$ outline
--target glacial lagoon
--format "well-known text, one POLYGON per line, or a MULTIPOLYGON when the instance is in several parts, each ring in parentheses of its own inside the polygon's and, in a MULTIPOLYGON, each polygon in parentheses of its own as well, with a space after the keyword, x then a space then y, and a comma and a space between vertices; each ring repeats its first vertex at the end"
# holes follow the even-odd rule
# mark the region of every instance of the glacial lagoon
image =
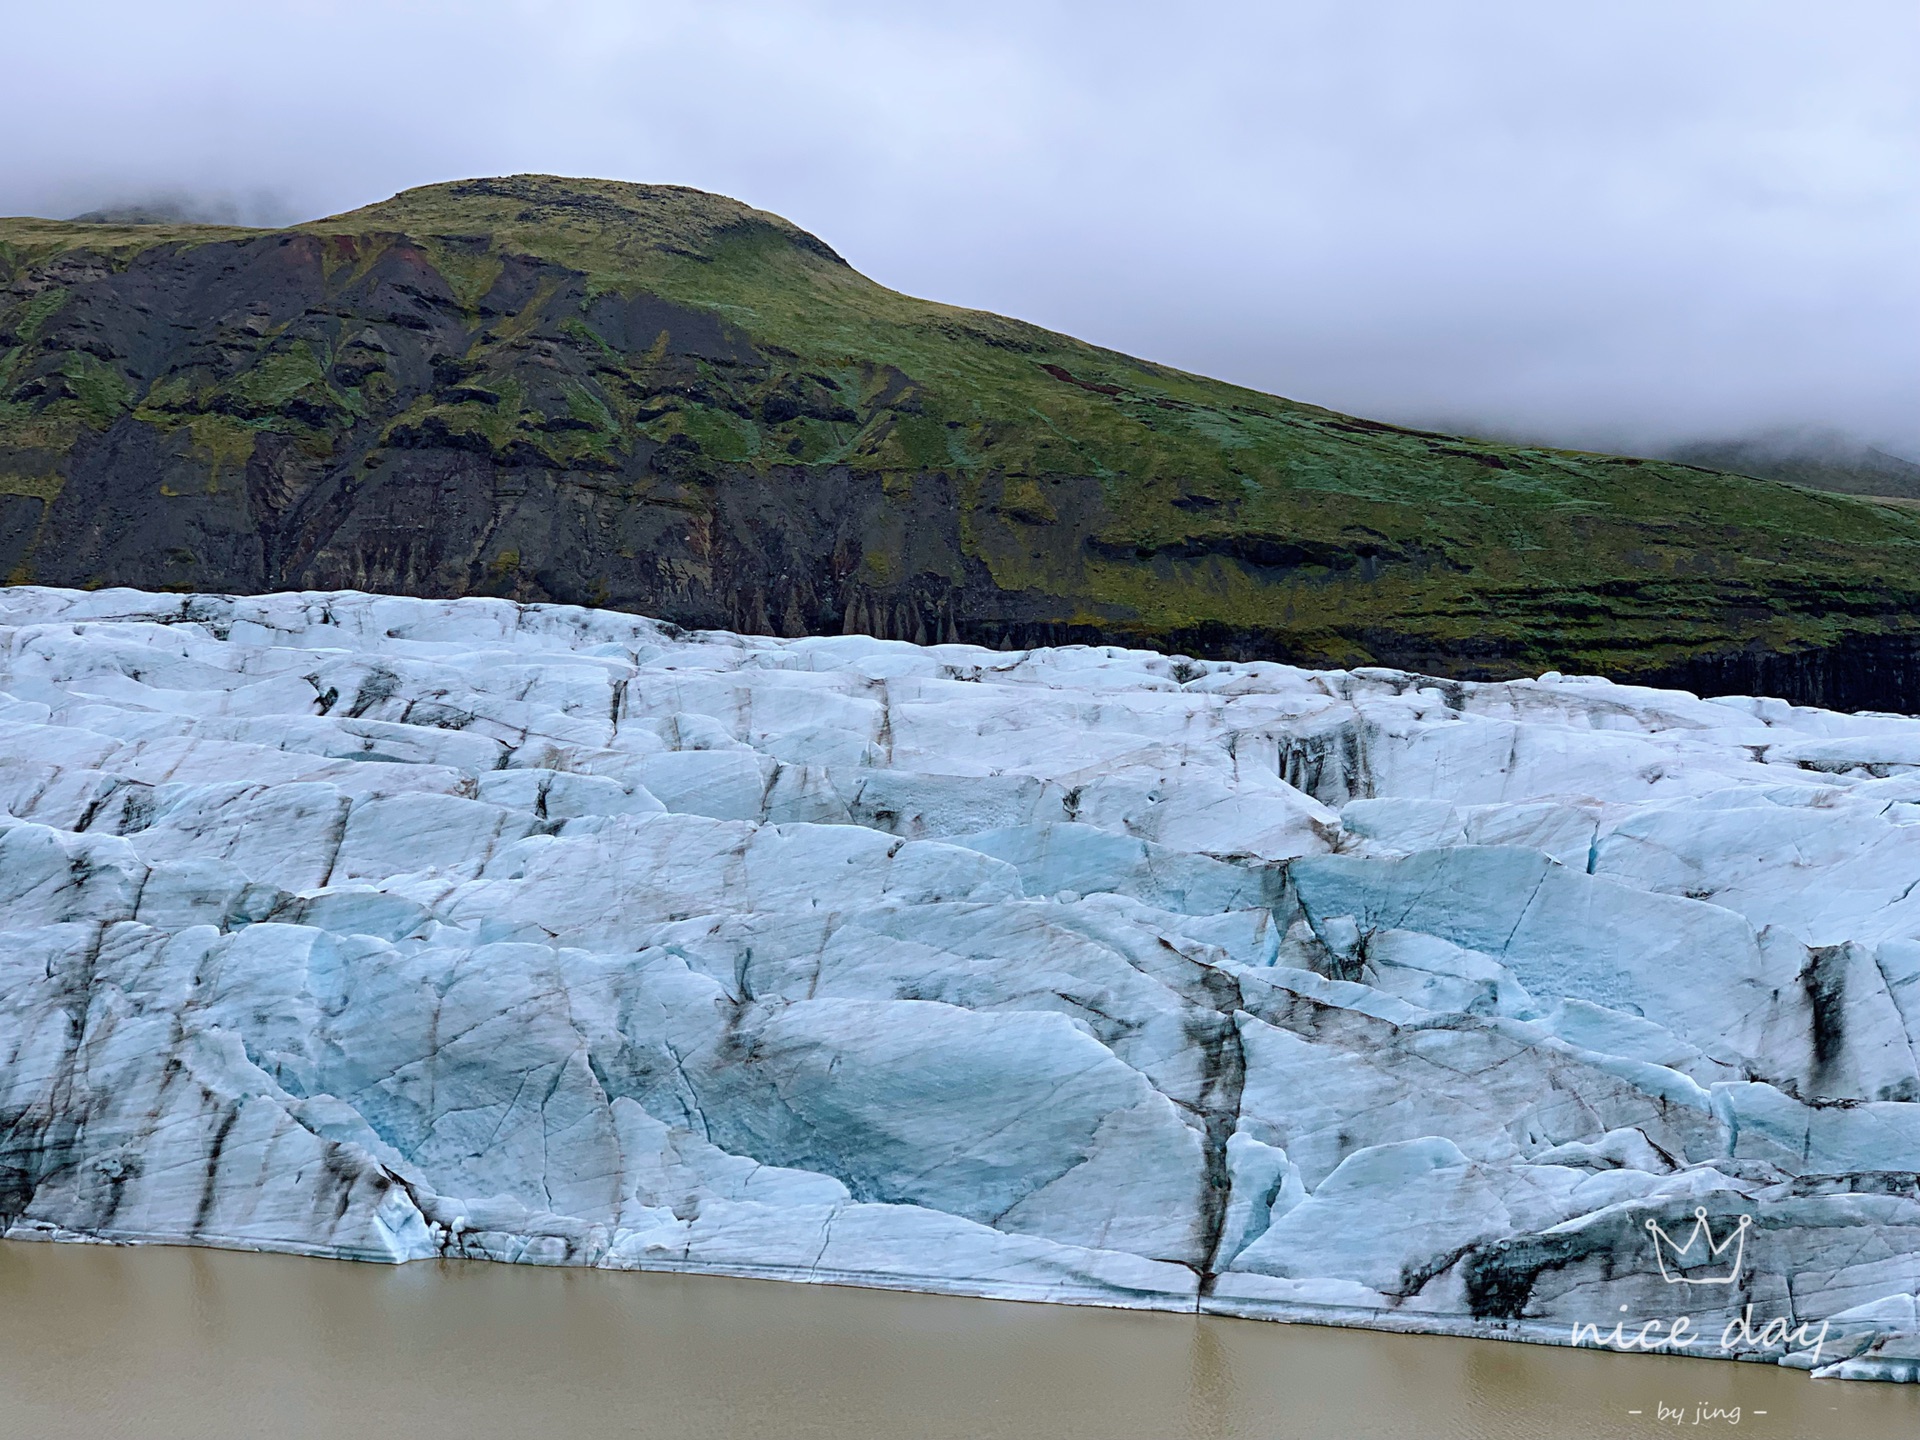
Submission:
POLYGON ((1672 1434, 1909 1440, 1920 1431, 1920 1387, 1821 1381, 1775 1367, 1252 1321, 720 1278, 453 1261, 392 1266, 180 1247, 130 1247, 0 1242, 0 1435, 52 1440, 296 1440, 373 1432, 425 1440, 536 1436, 922 1440, 1212 1440, 1216 1437, 1428 1437, 1432 1440, 1575 1440, 1672 1434))

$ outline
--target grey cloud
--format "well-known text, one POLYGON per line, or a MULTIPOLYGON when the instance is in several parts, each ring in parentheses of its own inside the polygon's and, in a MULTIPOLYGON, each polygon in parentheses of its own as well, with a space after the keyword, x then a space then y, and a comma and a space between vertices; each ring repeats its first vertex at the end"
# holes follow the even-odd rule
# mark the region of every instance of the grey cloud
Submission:
POLYGON ((738 195, 817 231, 865 272, 896 288, 1018 315, 1131 352, 1358 413, 1643 448, 1692 436, 1816 424, 1920 456, 1920 32, 1920 13, 1904 0, 1838 0, 1815 11, 1779 0, 1544 6, 1536 0, 1313 0, 1204 6, 981 3, 884 11, 817 3, 373 3, 320 0, 281 5, 96 3, 84 25, 48 7, 8 22, 28 75, 0 98, 13 143, 0 167, 0 211, 65 214, 162 192, 213 197, 255 220, 337 211, 428 180, 523 169, 678 182, 738 195))

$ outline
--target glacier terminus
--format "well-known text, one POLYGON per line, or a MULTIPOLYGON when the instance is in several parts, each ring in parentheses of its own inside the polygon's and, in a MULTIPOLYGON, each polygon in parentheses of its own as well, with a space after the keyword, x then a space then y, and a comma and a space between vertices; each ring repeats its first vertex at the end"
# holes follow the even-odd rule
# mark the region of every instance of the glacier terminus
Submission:
POLYGON ((1082 647, 1035 650, 690 632, 614 611, 335 592, 237 597, 11 587, 0 596, 0 1232, 16 1239, 190 1243, 394 1262, 437 1256, 754 1276, 1540 1340, 1683 1316, 1702 1335, 1776 1316, 1819 1348, 1755 1334, 1739 1354, 1851 1379, 1920 1377, 1920 720, 1634 688, 1578 676, 1479 684, 1082 647))

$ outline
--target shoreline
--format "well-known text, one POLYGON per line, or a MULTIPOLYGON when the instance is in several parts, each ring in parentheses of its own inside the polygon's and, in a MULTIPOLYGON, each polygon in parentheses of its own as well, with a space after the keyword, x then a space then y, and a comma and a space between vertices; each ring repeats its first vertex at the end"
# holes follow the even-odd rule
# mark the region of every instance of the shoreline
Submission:
MULTIPOLYGON (((574 1272, 688 1276, 1034 1305, 1224 1318, 1382 1334, 1497 1342, 1633 1358, 1677 1359, 1814 1371, 1817 1367, 1789 1349, 1782 1354, 1622 1348, 1576 1341, 1567 1332, 1587 1327, 1546 1321, 1473 1320, 1449 1315, 1203 1295, 1189 1301, 1175 1295, 1038 1284, 1013 1280, 986 1282, 870 1271, 799 1271, 792 1267, 711 1262, 653 1260, 637 1264, 611 1264, 526 1257, 513 1259, 456 1251, 394 1260, 297 1245, 264 1245, 235 1238, 193 1239, 39 1233, 27 1227, 0 1234, 0 1242, 129 1250, 203 1250, 217 1253, 277 1255, 399 1270, 453 1263, 574 1272)), ((1824 1357, 1832 1372, 1811 1378, 1920 1384, 1920 1362, 1870 1360, 1848 1372, 1854 1356, 1839 1352, 1824 1357)), ((1838 1347, 1851 1338, 1856 1356, 1872 1337, 1839 1337, 1826 1343, 1838 1347)))

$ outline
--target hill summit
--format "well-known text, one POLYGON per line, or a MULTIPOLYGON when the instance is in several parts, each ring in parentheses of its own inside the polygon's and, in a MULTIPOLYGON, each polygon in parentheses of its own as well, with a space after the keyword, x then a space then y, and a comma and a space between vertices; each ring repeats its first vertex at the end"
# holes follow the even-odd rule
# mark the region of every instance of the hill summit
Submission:
POLYGON ((384 201, 315 223, 319 229, 389 229, 402 233, 468 232, 490 236, 503 245, 540 250, 577 247, 577 253, 601 252, 637 259, 648 252, 704 260, 717 260, 726 242, 750 239, 770 240, 837 264, 846 263, 821 240, 778 216, 724 196, 687 187, 527 175, 461 181, 412 189, 384 201))
POLYGON ((855 272, 829 245, 779 217, 697 189, 514 175, 426 186, 350 213, 273 231, 169 222, 0 220, 0 573, 15 582, 233 592, 346 587, 429 596, 490 595, 608 605, 688 624, 785 635, 846 632, 1010 647, 1086 640, 1323 665, 1392 664, 1465 679, 1559 668, 1878 709, 1920 706, 1920 514, 1679 463, 1471 440, 1351 417, 1136 360, 1019 321, 899 295, 855 272))

